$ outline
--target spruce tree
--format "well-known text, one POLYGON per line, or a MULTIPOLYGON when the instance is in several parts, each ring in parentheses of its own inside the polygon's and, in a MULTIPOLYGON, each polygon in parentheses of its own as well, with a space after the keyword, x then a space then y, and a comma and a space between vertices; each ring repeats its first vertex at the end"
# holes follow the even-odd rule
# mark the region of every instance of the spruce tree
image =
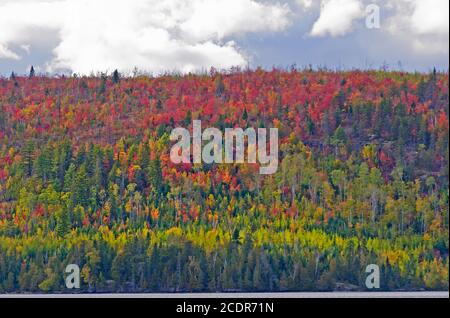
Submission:
POLYGON ((33 66, 32 65, 29 73, 29 77, 30 79, 34 77, 35 77, 35 70, 33 66))
POLYGON ((117 69, 113 72, 112 76, 112 80, 114 84, 118 84, 120 81, 120 75, 117 69))

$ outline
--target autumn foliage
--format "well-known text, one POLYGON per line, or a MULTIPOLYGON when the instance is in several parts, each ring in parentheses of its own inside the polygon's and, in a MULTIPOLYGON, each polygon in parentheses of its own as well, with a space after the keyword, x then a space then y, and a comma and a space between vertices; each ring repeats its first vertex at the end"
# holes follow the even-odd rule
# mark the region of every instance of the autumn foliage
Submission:
POLYGON ((291 69, 266 71, 258 70, 196 75, 139 76, 117 80, 115 76, 77 77, 17 77, 0 79, 0 291, 65 291, 63 276, 65 265, 76 262, 82 269, 83 289, 87 291, 256 291, 333 290, 342 283, 364 289, 365 265, 378 264, 382 268, 382 289, 448 289, 449 245, 448 182, 449 108, 448 75, 434 72, 428 74, 375 71, 330 72, 291 69), (179 126, 189 128, 193 119, 201 119, 204 127, 278 127, 280 137, 280 164, 277 174, 260 176, 258 166, 250 164, 196 165, 174 165, 169 158, 171 129, 179 126))

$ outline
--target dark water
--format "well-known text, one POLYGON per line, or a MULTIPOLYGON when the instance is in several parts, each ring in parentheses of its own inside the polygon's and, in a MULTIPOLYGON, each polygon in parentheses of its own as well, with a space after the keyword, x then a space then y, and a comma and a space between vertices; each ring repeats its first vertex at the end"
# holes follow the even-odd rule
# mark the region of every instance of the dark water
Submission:
POLYGON ((203 293, 191 294, 187 293, 173 294, 63 294, 65 295, 55 294, 50 295, 46 294, 0 294, 0 298, 186 298, 219 298, 223 299, 248 298, 329 298, 449 298, 449 291, 445 292, 334 292, 324 293, 320 292, 316 293, 203 293))

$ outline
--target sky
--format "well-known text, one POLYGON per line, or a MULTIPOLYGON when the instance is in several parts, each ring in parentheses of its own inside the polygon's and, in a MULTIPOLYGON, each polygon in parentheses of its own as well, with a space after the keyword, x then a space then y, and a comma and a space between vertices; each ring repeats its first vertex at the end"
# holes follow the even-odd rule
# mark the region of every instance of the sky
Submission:
POLYGON ((32 65, 40 74, 73 74, 88 75, 99 72, 111 72, 116 69, 123 73, 132 74, 134 69, 156 75, 172 71, 184 73, 206 71, 213 67, 220 70, 235 67, 287 68, 294 64, 300 67, 326 67, 332 69, 378 69, 382 67, 398 70, 427 72, 434 68, 448 72, 449 54, 449 0, 189 0, 0 0, 0 75, 8 76, 13 72, 26 75, 32 65))

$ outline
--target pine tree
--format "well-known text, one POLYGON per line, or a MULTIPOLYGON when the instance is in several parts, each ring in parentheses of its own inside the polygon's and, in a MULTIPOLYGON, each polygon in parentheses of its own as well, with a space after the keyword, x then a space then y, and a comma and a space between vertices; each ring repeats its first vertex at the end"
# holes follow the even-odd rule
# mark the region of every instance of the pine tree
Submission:
POLYGON ((29 77, 30 79, 34 77, 35 77, 35 70, 33 66, 32 65, 29 73, 29 77))
POLYGON ((5 130, 6 126, 6 114, 5 112, 3 103, 0 102, 0 131, 1 131, 5 130))
POLYGON ((117 69, 113 72, 112 79, 112 80, 114 84, 118 84, 120 81, 120 75, 117 69))
POLYGON ((73 184, 71 191, 72 190, 75 196, 75 200, 76 204, 80 204, 84 207, 86 207, 90 197, 89 185, 89 181, 85 165, 82 165, 79 169, 75 177, 73 184))
POLYGON ((225 90, 225 88, 222 77, 221 75, 220 75, 216 77, 215 82, 215 86, 216 96, 218 97, 222 96, 225 90))
POLYGON ((51 157, 52 153, 52 149, 49 147, 45 147, 37 158, 35 166, 36 166, 36 174, 42 179, 44 183, 48 181, 51 177, 52 169, 52 161, 51 157))
POLYGON ((246 121, 248 120, 248 116, 247 109, 244 109, 243 116, 243 120, 246 121))
POLYGON ((186 116, 184 120, 184 125, 187 126, 192 124, 192 115, 191 110, 188 110, 186 116))
POLYGON ((156 157, 155 159, 150 162, 149 169, 149 182, 152 188, 155 192, 155 193, 160 194, 161 190, 162 190, 163 182, 161 164, 159 157, 156 157))
POLYGON ((71 226, 70 217, 67 208, 63 208, 57 213, 56 218, 56 229, 55 229, 58 236, 63 237, 70 231, 71 226))
POLYGON ((25 174, 29 177, 32 175, 34 158, 35 146, 34 142, 30 140, 26 143, 24 148, 23 151, 23 160, 22 162, 25 174))

